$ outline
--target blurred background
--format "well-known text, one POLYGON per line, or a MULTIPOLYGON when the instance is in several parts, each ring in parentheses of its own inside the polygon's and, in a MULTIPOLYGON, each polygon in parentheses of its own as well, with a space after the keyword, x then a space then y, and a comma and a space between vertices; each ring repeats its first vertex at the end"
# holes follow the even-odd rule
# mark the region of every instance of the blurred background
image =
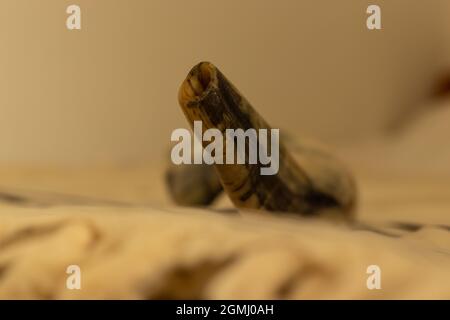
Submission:
POLYGON ((166 158, 172 129, 188 126, 177 103, 178 87, 192 66, 203 59, 213 62, 226 74, 271 124, 297 134, 320 139, 330 144, 361 142, 374 137, 393 134, 422 111, 431 108, 429 102, 435 98, 441 80, 450 69, 450 2, 446 0, 349 1, 313 0, 180 1, 176 0, 70 0, 0 0, 0 36, 2 47, 0 54, 0 164, 83 165, 97 163, 151 163, 166 158), (66 8, 72 4, 80 5, 82 12, 82 31, 66 30, 66 8), (382 14, 382 30, 369 31, 366 27, 367 7, 371 4, 380 5, 382 14))

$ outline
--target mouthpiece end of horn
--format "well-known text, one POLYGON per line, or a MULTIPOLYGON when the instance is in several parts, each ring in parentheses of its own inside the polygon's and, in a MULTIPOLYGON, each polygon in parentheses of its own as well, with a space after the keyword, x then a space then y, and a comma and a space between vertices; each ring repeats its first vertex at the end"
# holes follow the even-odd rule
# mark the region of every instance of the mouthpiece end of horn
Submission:
POLYGON ((208 62, 201 62, 193 67, 186 78, 183 82, 179 90, 178 99, 180 105, 184 108, 188 107, 191 102, 198 100, 208 91, 210 87, 213 82, 215 71, 216 69, 214 65, 208 62))

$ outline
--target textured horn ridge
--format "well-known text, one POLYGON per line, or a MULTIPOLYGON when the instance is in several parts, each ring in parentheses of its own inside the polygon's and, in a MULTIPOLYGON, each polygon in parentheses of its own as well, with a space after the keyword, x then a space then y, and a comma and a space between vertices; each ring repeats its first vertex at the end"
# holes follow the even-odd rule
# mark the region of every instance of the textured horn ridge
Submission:
MULTIPOLYGON (((325 152, 300 143, 295 149, 299 155, 294 160, 289 144, 284 141, 281 133, 279 144, 279 171, 273 175, 260 175, 260 169, 265 166, 259 163, 251 164, 247 161, 243 164, 214 164, 223 187, 235 206, 239 208, 296 213, 307 216, 333 211, 346 218, 351 218, 355 204, 356 192, 354 181, 350 173, 333 157, 325 152)), ((179 92, 179 102, 185 115, 191 126, 197 121, 202 121, 203 132, 214 127, 224 133, 226 129, 254 129, 258 132, 262 128, 270 131, 271 127, 255 110, 241 94, 214 65, 208 62, 201 62, 191 70, 181 86, 179 92)), ((223 142, 225 154, 227 140, 224 136, 223 142)), ((239 151, 234 143, 235 154, 239 151)), ((210 142, 204 142, 203 147, 207 146, 210 142)), ((270 144, 267 149, 272 149, 270 144)))

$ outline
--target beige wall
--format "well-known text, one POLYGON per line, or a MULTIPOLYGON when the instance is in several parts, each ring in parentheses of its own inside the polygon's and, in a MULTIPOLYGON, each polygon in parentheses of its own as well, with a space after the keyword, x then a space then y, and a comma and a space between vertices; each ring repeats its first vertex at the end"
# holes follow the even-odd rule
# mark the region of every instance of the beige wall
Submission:
POLYGON ((450 1, 445 1, 443 5, 443 14, 441 15, 445 16, 443 25, 443 29, 445 34, 445 41, 444 39, 445 51, 446 65, 449 66, 449 70, 450 68, 450 16, 450 1))
POLYGON ((0 5, 0 162, 29 163, 70 163, 148 161, 162 158, 170 144, 170 133, 174 128, 188 126, 176 102, 178 87, 192 65, 202 60, 209 60, 217 64, 257 108, 274 126, 320 138, 332 142, 348 138, 364 138, 383 129, 405 109, 414 108, 426 97, 431 82, 450 59, 449 15, 450 3, 445 0, 350 1, 320 0, 232 0, 228 1, 208 0, 39 0, 1 0, 0 5), (370 32, 365 27, 365 8, 372 3, 382 6, 383 31, 370 32), (82 31, 68 31, 65 27, 65 7, 75 3, 82 7, 82 31))

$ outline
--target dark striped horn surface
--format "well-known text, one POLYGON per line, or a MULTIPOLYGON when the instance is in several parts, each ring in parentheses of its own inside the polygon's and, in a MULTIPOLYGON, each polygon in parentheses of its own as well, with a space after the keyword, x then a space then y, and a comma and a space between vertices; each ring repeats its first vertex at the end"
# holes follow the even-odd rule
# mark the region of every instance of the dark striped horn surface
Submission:
MULTIPOLYGON (((223 188, 236 207, 246 209, 257 209, 278 212, 289 212, 307 216, 313 216, 324 212, 350 219, 354 210, 356 197, 356 190, 353 177, 339 161, 326 152, 303 144, 299 142, 295 148, 297 157, 293 157, 281 134, 279 145, 279 169, 276 174, 268 175, 261 174, 261 169, 268 166, 259 163, 248 163, 249 156, 240 154, 236 143, 233 144, 235 155, 245 157, 245 163, 222 164, 214 164, 223 188)), ((208 62, 202 62, 195 66, 189 73, 179 90, 179 103, 191 127, 195 121, 202 121, 203 132, 212 128, 218 129, 223 135, 223 158, 225 159, 225 151, 230 142, 226 137, 226 129, 258 130, 266 129, 270 132, 271 128, 243 96, 214 65, 208 62)), ((267 142, 268 154, 273 151, 269 132, 267 142)), ((249 150, 249 143, 247 139, 245 152, 249 150)), ((202 146, 205 147, 211 142, 205 141, 202 146)))

